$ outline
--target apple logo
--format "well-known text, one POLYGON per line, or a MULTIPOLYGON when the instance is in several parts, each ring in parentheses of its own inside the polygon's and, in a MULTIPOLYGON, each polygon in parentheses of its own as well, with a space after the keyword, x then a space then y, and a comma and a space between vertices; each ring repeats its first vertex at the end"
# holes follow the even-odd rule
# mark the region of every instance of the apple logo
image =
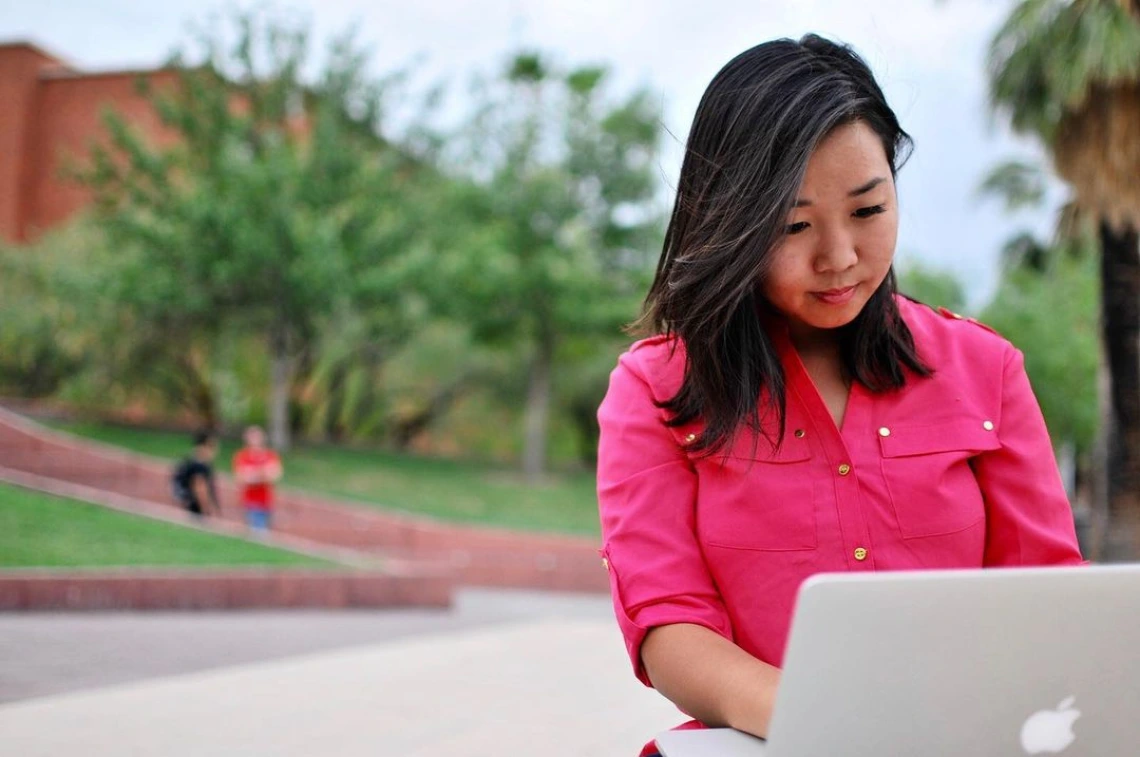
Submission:
POLYGON ((1043 710, 1035 713, 1028 718, 1021 729, 1021 744, 1027 754, 1033 755, 1043 753, 1060 753, 1069 747, 1075 738, 1072 728, 1073 724, 1081 715, 1080 711, 1072 707, 1076 697, 1069 697, 1060 703, 1056 710, 1043 710))

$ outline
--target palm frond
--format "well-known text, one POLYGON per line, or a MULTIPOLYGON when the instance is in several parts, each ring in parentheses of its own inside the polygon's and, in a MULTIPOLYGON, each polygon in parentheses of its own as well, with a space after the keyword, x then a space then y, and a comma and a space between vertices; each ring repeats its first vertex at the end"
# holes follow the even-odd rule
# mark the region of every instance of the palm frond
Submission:
POLYGON ((987 64, 990 81, 991 104, 996 111, 1007 114, 1015 131, 1038 134, 1049 143, 1065 113, 1083 107, 1098 87, 1115 87, 1140 80, 1140 16, 1119 0, 1022 0, 995 35, 990 46, 987 64))
POLYGON ((1002 201, 1007 212, 1039 207, 1045 199, 1047 178, 1045 172, 1040 165, 1018 160, 1008 160, 991 169, 978 189, 979 195, 995 197, 1002 201))
POLYGON ((1111 88, 1096 87, 1088 105, 1080 110, 1068 113, 1059 122, 1052 147, 1058 173, 1075 188, 1080 203, 1117 227, 1129 225, 1140 228, 1140 82, 1111 88))

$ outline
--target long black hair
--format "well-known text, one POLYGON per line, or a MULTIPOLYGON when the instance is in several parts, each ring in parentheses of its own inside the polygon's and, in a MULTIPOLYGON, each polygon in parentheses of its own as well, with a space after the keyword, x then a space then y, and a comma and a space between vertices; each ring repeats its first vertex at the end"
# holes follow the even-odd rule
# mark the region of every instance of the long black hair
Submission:
MULTIPOLYGON (((675 200, 655 278, 635 329, 643 333, 679 336, 687 355, 684 380, 678 394, 661 404, 670 414, 670 425, 684 425, 700 417, 705 430, 690 448, 709 453, 723 449, 744 423, 779 446, 785 430, 786 380, 774 344, 763 327, 759 311, 766 306, 759 289, 770 264, 770 252, 779 244, 814 148, 837 127, 860 120, 880 136, 893 176, 906 160, 912 146, 866 63, 849 47, 810 34, 799 41, 783 39, 763 43, 736 56, 714 78, 701 99, 687 143, 675 200), (775 431, 765 420, 775 417, 775 431)), ((893 268, 853 322, 841 328, 842 359, 848 374, 876 393, 900 388, 906 383, 905 367, 924 377, 932 373, 916 353, 913 337, 901 317, 895 300, 896 284, 893 268)))

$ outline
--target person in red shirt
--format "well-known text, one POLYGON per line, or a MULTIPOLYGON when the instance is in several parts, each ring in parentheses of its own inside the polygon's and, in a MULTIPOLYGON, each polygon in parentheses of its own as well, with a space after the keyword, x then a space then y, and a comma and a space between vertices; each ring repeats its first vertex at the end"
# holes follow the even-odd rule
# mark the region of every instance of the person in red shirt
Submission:
POLYGON ((764 737, 778 697, 782 661, 797 590, 809 576, 824 572, 1082 565, 1071 512, 1044 421, 1017 348, 981 324, 900 296, 893 271, 899 216, 895 179, 910 143, 867 66, 850 48, 810 34, 761 44, 735 57, 714 78, 701 101, 689 137, 663 250, 638 329, 645 336, 620 358, 599 411, 598 491, 603 549, 617 619, 636 675, 695 720, 682 727, 728 726, 764 737))
POLYGON ((241 503, 246 514, 247 523, 255 533, 266 533, 271 526, 271 515, 273 508, 273 485, 284 475, 279 456, 265 445, 265 434, 259 426, 249 426, 243 435, 245 446, 236 453, 233 459, 233 472, 240 486, 241 503))

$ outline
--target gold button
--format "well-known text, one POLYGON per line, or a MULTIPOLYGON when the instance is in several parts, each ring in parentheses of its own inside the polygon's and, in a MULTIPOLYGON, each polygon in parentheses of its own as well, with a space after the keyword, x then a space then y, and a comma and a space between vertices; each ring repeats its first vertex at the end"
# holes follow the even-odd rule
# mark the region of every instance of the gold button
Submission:
POLYGON ((838 471, 839 475, 844 476, 848 475, 851 470, 851 466, 845 463, 838 466, 838 471))
POLYGON ((857 561, 861 561, 865 560, 868 554, 867 550, 863 547, 859 547, 854 550, 854 556, 857 561))
POLYGON ((609 566, 608 559, 604 558, 602 560, 602 564, 604 568, 608 571, 609 570, 609 566))
POLYGON ((804 429, 796 429, 794 432, 794 436, 797 438, 802 438, 806 435, 804 434, 806 433, 804 429))
POLYGON ((692 433, 689 433, 685 438, 685 442, 687 443, 691 443, 696 439, 696 435, 692 433))
POLYGON ((994 429, 994 425, 991 421, 987 420, 983 424, 983 428, 987 431, 991 431, 994 429))
POLYGON ((877 431, 881 437, 889 437, 891 433, 890 429, 886 427, 882 427, 877 431))

